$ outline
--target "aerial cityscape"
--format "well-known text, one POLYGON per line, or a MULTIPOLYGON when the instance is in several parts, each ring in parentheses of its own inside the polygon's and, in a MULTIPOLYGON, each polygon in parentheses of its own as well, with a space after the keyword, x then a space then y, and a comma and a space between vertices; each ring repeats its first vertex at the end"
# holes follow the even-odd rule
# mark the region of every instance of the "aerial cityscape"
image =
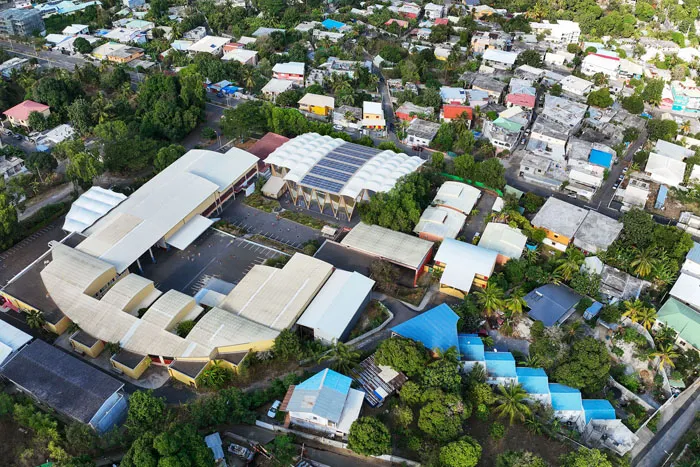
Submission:
POLYGON ((7 0, 0 9, 0 467, 348 467, 352 466, 471 467, 700 467, 700 1, 696 0, 327 0, 7 0))

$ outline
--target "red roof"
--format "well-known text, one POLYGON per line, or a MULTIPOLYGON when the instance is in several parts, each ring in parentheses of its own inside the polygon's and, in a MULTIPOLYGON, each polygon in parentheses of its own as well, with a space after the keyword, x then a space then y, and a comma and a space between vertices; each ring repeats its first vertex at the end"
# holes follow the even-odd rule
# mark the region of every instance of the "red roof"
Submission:
POLYGON ((40 112, 47 111, 50 107, 46 105, 29 100, 25 100, 25 101, 3 112, 3 114, 9 117, 19 120, 28 120, 30 113, 35 111, 40 112))
POLYGON ((456 118, 462 114, 466 112, 469 120, 473 119, 473 113, 471 107, 462 105, 450 104, 445 104, 442 109, 443 112, 442 117, 446 119, 451 119, 456 118))
POLYGON ((599 57, 613 60, 618 61, 620 61, 620 58, 614 56, 597 53, 595 53, 591 54, 599 57))
POLYGON ((439 18, 434 21, 435 26, 436 25, 447 25, 449 22, 447 18, 439 18))
POLYGON ((516 105, 530 108, 534 108, 535 104, 535 96, 527 94, 508 94, 506 97, 506 102, 516 105))
POLYGON ((261 160, 265 160, 271 153, 283 144, 290 140, 288 138, 272 132, 268 132, 252 146, 246 151, 256 156, 261 160))

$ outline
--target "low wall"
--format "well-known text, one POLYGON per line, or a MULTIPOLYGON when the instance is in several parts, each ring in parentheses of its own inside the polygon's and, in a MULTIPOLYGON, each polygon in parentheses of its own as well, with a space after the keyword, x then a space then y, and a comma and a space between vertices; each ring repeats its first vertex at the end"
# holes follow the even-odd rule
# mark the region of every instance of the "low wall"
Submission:
POLYGON ((658 407, 654 407, 648 403, 631 391, 619 383, 611 376, 609 378, 609 383, 614 387, 621 391, 623 400, 632 400, 638 403, 642 406, 647 410, 654 410, 658 407))

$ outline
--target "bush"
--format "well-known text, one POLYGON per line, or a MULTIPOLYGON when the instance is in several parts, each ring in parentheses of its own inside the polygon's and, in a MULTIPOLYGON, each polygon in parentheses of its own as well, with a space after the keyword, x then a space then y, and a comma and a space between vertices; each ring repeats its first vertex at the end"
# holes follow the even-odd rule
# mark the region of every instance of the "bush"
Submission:
POLYGON ((216 138, 217 136, 216 132, 213 128, 209 127, 206 127, 201 130, 201 137, 204 139, 208 140, 212 140, 216 138))
POLYGON ((185 320, 183 321, 182 321, 177 325, 176 332, 180 337, 185 338, 196 324, 195 321, 191 320, 185 320))
POLYGON ((476 411, 476 415, 477 419, 484 421, 487 421, 490 415, 490 412, 487 405, 483 404, 479 404, 477 407, 476 411))
POLYGON ((391 449, 391 437, 389 431, 385 425, 381 423, 378 419, 369 417, 361 417, 352 424, 348 437, 348 447, 355 452, 359 454, 376 456, 389 453, 391 449))
POLYGON ((491 437, 495 440, 499 440, 503 438, 506 430, 504 425, 498 422, 494 422, 490 427, 489 429, 489 433, 491 437))

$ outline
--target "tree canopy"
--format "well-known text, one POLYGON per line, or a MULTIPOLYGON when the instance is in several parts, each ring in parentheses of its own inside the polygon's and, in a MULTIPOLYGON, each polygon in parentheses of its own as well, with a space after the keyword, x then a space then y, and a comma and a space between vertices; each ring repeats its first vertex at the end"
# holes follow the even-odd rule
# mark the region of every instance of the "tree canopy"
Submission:
POLYGON ((477 441, 472 438, 467 436, 457 441, 447 444, 440 449, 439 456, 440 464, 445 467, 473 467, 477 465, 480 459, 482 450, 477 441))
POLYGON ((589 393, 595 392, 603 387, 610 372, 611 365, 610 358, 606 347, 604 343, 592 337, 585 337, 585 338, 575 341, 572 347, 567 360, 560 366, 556 370, 554 374, 557 381, 563 384, 576 388, 581 389, 589 393))
POLYGON ((372 417, 361 417, 354 421, 350 428, 348 439, 348 447, 359 454, 376 456, 386 454, 391 451, 391 437, 389 431, 385 425, 376 418, 372 417))

